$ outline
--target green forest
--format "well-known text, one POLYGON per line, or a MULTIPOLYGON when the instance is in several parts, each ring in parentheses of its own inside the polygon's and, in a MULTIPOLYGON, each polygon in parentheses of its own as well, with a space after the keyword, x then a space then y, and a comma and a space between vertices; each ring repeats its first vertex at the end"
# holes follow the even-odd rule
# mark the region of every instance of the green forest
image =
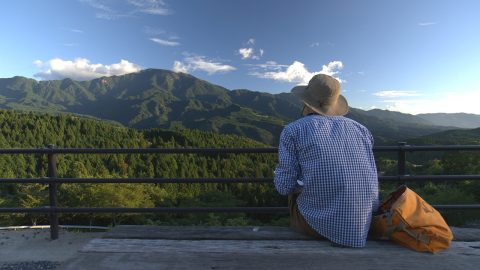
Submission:
MULTIPOLYGON (((43 148, 50 144, 60 148, 175 148, 179 147, 222 148, 269 147, 251 139, 234 135, 222 135, 217 133, 179 128, 174 130, 149 129, 139 130, 124 127, 117 124, 65 114, 20 113, 9 110, 0 110, 0 148, 43 148)), ((214 155, 184 154, 63 154, 57 156, 58 176, 69 178, 114 178, 156 177, 160 178, 239 177, 272 177, 277 158, 276 154, 218 154, 214 155)), ((253 183, 231 184, 208 183, 202 184, 63 184, 59 185, 59 207, 195 207, 217 206, 222 207, 245 206, 286 206, 286 198, 277 194, 272 184, 259 184, 253 183)), ((250 214, 240 213, 218 214, 121 214, 98 213, 94 214, 60 214, 60 224, 111 226, 117 224, 162 224, 183 225, 192 224, 215 225, 244 225, 251 224, 288 225, 288 216, 284 214, 250 214)), ((480 152, 450 152, 408 157, 408 174, 480 174, 480 152)), ((466 179, 455 183, 442 183, 408 184, 431 204, 480 204, 480 183, 466 179)), ((12 184, 0 182, 0 207, 39 207, 48 205, 48 186, 41 184, 12 184)), ((47 176, 47 155, 1 154, 0 159, 0 178, 35 178, 47 176)), ((49 224, 46 214, 0 214, 0 226, 19 225, 49 224)), ((467 211, 444 211, 448 223, 461 225, 480 219, 480 212, 471 210, 467 211)), ((377 155, 377 166, 382 175, 395 175, 397 166, 394 154, 377 155)), ((382 196, 394 190, 396 184, 381 184, 382 196)), ((433 138, 416 138, 415 144, 427 143, 433 138)), ((458 142, 458 136, 469 137, 471 133, 455 135, 458 142)))

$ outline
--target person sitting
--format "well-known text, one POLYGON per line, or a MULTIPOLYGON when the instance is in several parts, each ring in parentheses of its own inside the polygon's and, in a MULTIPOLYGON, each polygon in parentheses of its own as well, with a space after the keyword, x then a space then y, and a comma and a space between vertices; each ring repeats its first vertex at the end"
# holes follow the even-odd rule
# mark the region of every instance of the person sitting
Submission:
POLYGON ((319 74, 312 77, 307 86, 296 86, 290 91, 304 102, 302 113, 303 117, 285 126, 280 136, 278 154, 279 162, 275 170, 274 183, 277 190, 281 195, 289 195, 289 206, 291 218, 291 226, 298 231, 319 238, 328 238, 334 245, 352 247, 365 247, 373 211, 378 207, 378 177, 373 152, 373 137, 367 128, 355 121, 343 116, 348 113, 348 102, 340 93, 341 88, 339 80, 324 74, 319 74))

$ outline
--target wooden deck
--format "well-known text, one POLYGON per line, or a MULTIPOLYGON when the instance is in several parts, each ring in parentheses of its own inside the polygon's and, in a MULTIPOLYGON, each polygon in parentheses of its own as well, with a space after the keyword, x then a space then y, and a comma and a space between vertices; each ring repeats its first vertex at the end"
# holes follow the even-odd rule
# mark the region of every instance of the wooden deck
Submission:
POLYGON ((426 270, 455 269, 479 269, 480 261, 480 229, 453 228, 455 240, 449 249, 437 254, 418 253, 396 245, 390 242, 368 241, 367 246, 361 249, 332 247, 328 241, 319 241, 311 239, 283 227, 173 227, 151 226, 117 226, 99 238, 93 239, 80 249, 78 255, 63 265, 61 269, 273 269, 277 270, 288 269, 418 269, 426 270))

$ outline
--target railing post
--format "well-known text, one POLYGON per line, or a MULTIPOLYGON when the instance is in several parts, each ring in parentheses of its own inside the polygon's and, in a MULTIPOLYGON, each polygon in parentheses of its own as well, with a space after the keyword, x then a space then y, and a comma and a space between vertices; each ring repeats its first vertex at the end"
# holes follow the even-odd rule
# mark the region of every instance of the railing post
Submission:
MULTIPOLYGON (((400 176, 405 176, 406 174, 406 152, 404 148, 403 148, 406 144, 406 142, 398 142, 399 149, 398 154, 398 160, 397 164, 398 174, 400 176)), ((398 182, 398 186, 403 185, 406 183, 404 182, 406 181, 402 180, 398 182)))
MULTIPOLYGON (((58 239, 59 233, 59 224, 58 213, 50 212, 49 219, 50 217, 50 228, 51 240, 58 239)), ((48 154, 48 168, 47 177, 52 178, 56 178, 57 174, 56 156, 53 152, 48 154)), ((51 209, 56 208, 58 203, 57 194, 57 183, 52 182, 49 183, 49 205, 51 209)), ((46 147, 53 150, 55 146, 51 144, 46 147)))

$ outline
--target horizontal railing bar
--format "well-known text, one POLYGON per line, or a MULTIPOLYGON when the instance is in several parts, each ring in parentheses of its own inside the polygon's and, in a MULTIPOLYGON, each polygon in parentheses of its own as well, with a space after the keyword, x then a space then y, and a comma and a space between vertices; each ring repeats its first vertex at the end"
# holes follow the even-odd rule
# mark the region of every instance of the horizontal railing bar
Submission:
POLYGON ((130 208, 108 207, 102 208, 98 207, 87 207, 83 208, 77 207, 61 208, 39 207, 33 208, 0 208, 0 213, 217 213, 221 212, 230 213, 288 213, 288 207, 168 207, 146 208, 130 208))
MULTIPOLYGON (((60 228, 65 229, 86 229, 103 230, 107 230, 111 229, 110 227, 102 226, 79 225, 59 225, 60 228)), ((52 227, 49 225, 33 225, 31 226, 12 226, 0 227, 0 231, 5 230, 10 230, 29 229, 48 229, 52 227)))
POLYGON ((430 181, 459 181, 472 180, 476 181, 480 180, 480 175, 406 175, 404 176, 380 176, 378 177, 379 181, 384 182, 407 181, 423 182, 430 181))
POLYGON ((480 145, 448 145, 440 146, 442 145, 434 146, 411 146, 407 145, 403 148, 407 151, 442 151, 463 150, 470 150, 468 151, 475 150, 480 150, 480 145))
POLYGON ((156 183, 160 184, 165 183, 272 183, 274 178, 15 178, 0 178, 0 183, 25 183, 46 184, 54 182, 57 183, 90 183, 94 184, 111 183, 156 183))
POLYGON ((32 149, 15 149, 0 149, 0 154, 96 154, 94 153, 103 154, 142 154, 146 153, 177 154, 227 154, 231 153, 236 154, 243 153, 247 154, 252 153, 276 153, 278 152, 277 148, 101 148, 103 149, 95 148, 56 148, 50 149, 46 148, 32 149))
MULTIPOLYGON (((267 147, 265 148, 101 148, 52 148, 24 149, 18 148, 4 149, 0 149, 0 154, 96 154, 135 154, 151 153, 174 154, 216 154, 263 153, 277 153, 279 148, 271 147, 267 147)), ((480 150, 480 145, 432 145, 424 146, 406 145, 404 146, 376 146, 372 149, 377 152, 393 152, 401 150, 408 151, 440 151, 463 150, 480 150)))
POLYGON ((467 205, 431 205, 436 209, 440 210, 455 209, 462 209, 466 210, 471 209, 480 209, 480 204, 471 204, 467 205))
MULTIPOLYGON (((273 183, 273 177, 255 178, 250 178, 246 177, 242 178, 48 178, 44 178, 0 178, 0 183, 17 183, 46 184, 54 182, 57 183, 90 183, 94 184, 111 183, 155 183, 159 184, 168 183, 273 183)), ((480 175, 421 175, 413 176, 407 175, 405 176, 379 176, 379 181, 384 182, 407 181, 414 181, 418 182, 431 181, 460 181, 471 180, 476 181, 480 180, 480 175)))
POLYGON ((377 152, 392 152, 401 150, 408 151, 446 151, 459 150, 459 151, 466 150, 464 151, 480 150, 480 145, 426 145, 422 146, 416 145, 400 145, 398 146, 376 146, 372 149, 377 152))
MULTIPOLYGON (((288 207, 168 207, 146 208, 130 208, 108 207, 103 208, 97 207, 87 207, 83 208, 79 207, 63 208, 36 207, 34 208, 0 208, 0 213, 288 213, 288 207)), ((455 209, 460 209, 469 210, 480 209, 480 204, 475 204, 465 205, 431 205, 436 209, 440 210, 455 209)))

